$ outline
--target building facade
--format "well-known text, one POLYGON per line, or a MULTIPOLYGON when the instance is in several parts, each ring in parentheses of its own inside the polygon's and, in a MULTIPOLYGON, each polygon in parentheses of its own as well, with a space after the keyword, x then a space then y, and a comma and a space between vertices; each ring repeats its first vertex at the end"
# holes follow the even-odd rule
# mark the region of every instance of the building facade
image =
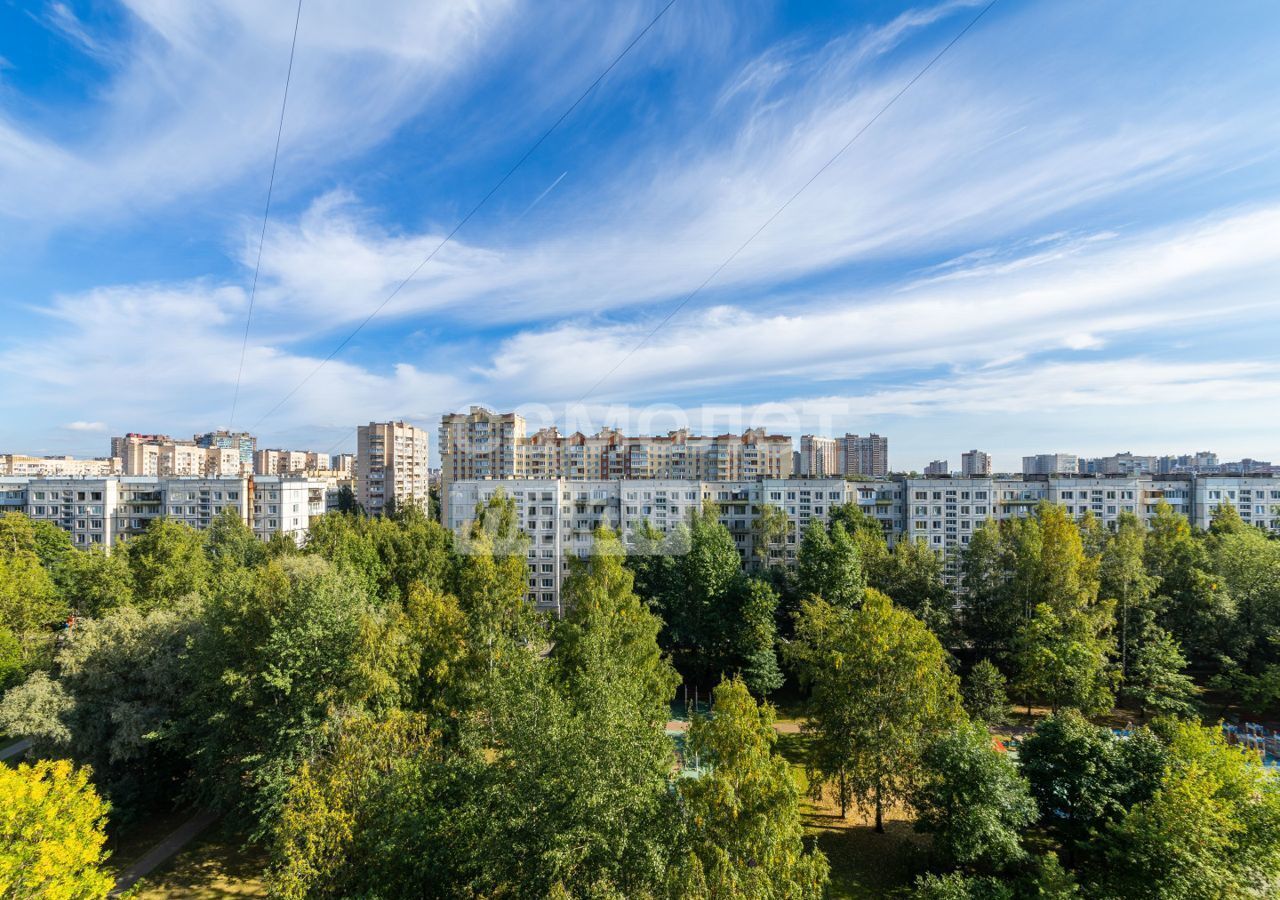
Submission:
POLYGON ((839 474, 883 477, 889 473, 888 444, 886 437, 872 433, 866 436, 847 434, 838 440, 841 470, 839 474))
POLYGON ((429 501, 428 432, 401 421, 359 425, 357 433, 356 479, 356 499, 368 515, 380 515, 387 509, 388 503, 417 505, 425 509, 429 501))
POLYGON ((992 463, 990 455, 983 451, 973 449, 962 454, 961 474, 965 476, 988 476, 992 474, 992 463))
POLYGON ((0 458, 0 476, 39 477, 77 476, 82 477, 102 477, 122 474, 122 461, 117 457, 87 459, 64 456, 35 457, 18 454, 2 454, 0 458))
POLYGON ((960 592, 960 556, 975 531, 990 519, 999 522, 1030 515, 1041 502, 1057 503, 1075 520, 1090 513, 1105 527, 1114 528, 1121 515, 1129 513, 1149 522, 1162 501, 1200 528, 1207 528, 1217 505, 1232 503, 1247 523, 1280 535, 1280 478, 1264 476, 1074 476, 968 477, 951 476, 860 480, 805 478, 737 481, 516 479, 503 481, 472 480, 453 483, 443 498, 444 525, 465 536, 480 505, 501 492, 515 502, 519 525, 529 537, 529 599, 542 609, 561 612, 560 590, 568 570, 568 559, 588 553, 595 528, 604 525, 621 532, 628 541, 644 521, 668 534, 709 501, 717 504, 719 520, 729 529, 745 568, 757 564, 764 551, 777 561, 792 565, 804 528, 814 520, 829 522, 833 508, 852 502, 880 523, 890 546, 902 539, 921 541, 943 558, 945 583, 960 592), (758 521, 765 506, 776 506, 786 514, 788 526, 784 544, 764 548, 758 521))
POLYGON ((579 432, 563 435, 554 427, 543 428, 529 436, 524 418, 514 413, 494 413, 482 407, 472 407, 469 413, 444 415, 440 428, 441 484, 444 493, 453 482, 466 480, 539 479, 602 480, 612 479, 669 479, 722 480, 789 477, 793 470, 793 446, 789 436, 766 433, 763 429, 750 429, 739 435, 698 436, 682 428, 660 436, 629 436, 614 428, 603 428, 592 436, 579 432))
POLYGON ((837 438, 814 435, 801 435, 799 455, 800 463, 795 474, 810 477, 831 477, 843 474, 841 467, 841 455, 837 438))
POLYGON ((1052 453, 1024 456, 1022 464, 1022 475, 1079 474, 1079 460, 1075 454, 1065 453, 1052 453))
POLYGON ((246 476, 253 473, 253 453, 245 463, 243 447, 239 444, 232 445, 230 435, 225 442, 228 446, 217 446, 216 432, 187 441, 173 439, 166 435, 142 434, 132 433, 113 438, 111 443, 112 455, 120 457, 122 474, 134 476, 161 477, 204 477, 208 478, 246 476))
POLYGON ((935 460, 926 465, 923 475, 928 477, 944 476, 950 474, 949 463, 947 460, 935 460))

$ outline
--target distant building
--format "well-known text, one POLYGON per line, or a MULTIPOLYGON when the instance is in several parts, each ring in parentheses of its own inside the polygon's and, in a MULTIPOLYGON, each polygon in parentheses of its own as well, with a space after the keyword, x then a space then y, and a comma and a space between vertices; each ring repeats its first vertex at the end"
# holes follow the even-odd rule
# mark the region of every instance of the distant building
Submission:
POLYGON ((840 447, 837 438, 814 435, 802 435, 800 443, 798 475, 812 477, 828 477, 842 474, 840 447))
POLYGON ((246 432, 232 432, 224 430, 220 430, 194 436, 193 441, 197 447, 224 450, 230 449, 236 451, 242 474, 248 474, 253 472, 256 437, 246 432))
POLYGON ((166 435, 129 433, 122 437, 113 437, 111 443, 112 455, 120 457, 122 474, 134 476, 218 478, 252 474, 254 461, 251 443, 247 459, 242 437, 255 441, 252 436, 230 435, 225 432, 213 432, 189 441, 173 439, 166 435), (225 440, 218 439, 218 434, 227 435, 225 440))
POLYGON ((986 476, 992 474, 992 464, 990 454, 976 449, 962 453, 962 460, 961 473, 965 476, 986 476))
POLYGON ((926 477, 945 476, 950 474, 949 464, 947 460, 934 460, 925 467, 924 474, 926 477))
POLYGON ((838 440, 841 463, 841 474, 878 477, 887 475, 889 470, 887 441, 886 437, 872 433, 866 436, 847 434, 838 440))
POLYGON ((359 425, 357 432, 356 479, 356 499, 368 515, 381 515, 392 500, 395 505, 416 504, 426 509, 429 502, 428 431, 400 421, 359 425))
POLYGON ((99 477, 122 474, 122 460, 117 457, 86 459, 75 458, 70 456, 56 456, 36 457, 17 454, 0 454, 0 476, 56 477, 62 476, 99 477))
POLYGON ((1052 453, 1027 456, 1023 456, 1022 475, 1079 474, 1079 469, 1078 457, 1074 454, 1064 453, 1052 453))
POLYGON ((1105 457, 1083 459, 1079 461, 1079 474, 1124 475, 1151 474, 1156 472, 1158 460, 1156 456, 1138 455, 1128 451, 1105 457))
POLYGON ((579 432, 563 435, 554 427, 546 427, 529 436, 524 418, 514 413, 496 413, 476 405, 469 412, 445 415, 440 426, 441 482, 443 492, 454 481, 525 478, 564 478, 578 480, 688 478, 702 480, 724 480, 759 477, 789 477, 794 469, 793 445, 790 436, 766 433, 762 428, 749 429, 742 434, 694 435, 682 428, 659 436, 629 436, 617 429, 605 427, 590 435, 579 432))

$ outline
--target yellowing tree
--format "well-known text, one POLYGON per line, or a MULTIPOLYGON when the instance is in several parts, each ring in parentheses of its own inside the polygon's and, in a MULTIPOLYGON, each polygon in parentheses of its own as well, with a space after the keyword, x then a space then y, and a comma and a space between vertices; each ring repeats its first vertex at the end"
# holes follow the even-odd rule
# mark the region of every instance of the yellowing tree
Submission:
POLYGON ((76 900, 105 897, 112 886, 113 880, 100 869, 104 860, 105 820, 108 807, 88 781, 89 769, 76 769, 69 761, 61 760, 19 765, 16 769, 0 765, 0 878, 0 897, 51 900, 76 900))

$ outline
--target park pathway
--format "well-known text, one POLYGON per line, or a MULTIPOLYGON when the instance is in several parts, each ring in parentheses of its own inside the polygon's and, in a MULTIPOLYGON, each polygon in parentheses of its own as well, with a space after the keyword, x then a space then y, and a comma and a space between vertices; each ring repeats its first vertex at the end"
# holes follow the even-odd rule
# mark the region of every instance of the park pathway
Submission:
POLYGON ((174 855, 218 818, 220 813, 212 811, 198 813, 163 839, 139 859, 122 871, 117 878, 114 890, 108 895, 115 898, 131 887, 140 879, 149 874, 174 855))
POLYGON ((22 739, 0 750, 0 761, 4 761, 21 754, 31 747, 32 743, 30 739, 22 739))

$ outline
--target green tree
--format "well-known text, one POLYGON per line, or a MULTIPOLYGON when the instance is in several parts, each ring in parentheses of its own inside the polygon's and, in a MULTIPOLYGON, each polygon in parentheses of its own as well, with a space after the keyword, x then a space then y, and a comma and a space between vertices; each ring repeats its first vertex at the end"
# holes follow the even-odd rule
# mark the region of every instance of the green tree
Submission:
POLYGON ((854 607, 862 601, 866 588, 858 546, 838 521, 829 530, 819 521, 815 520, 805 530, 797 556, 797 583, 802 596, 819 597, 837 606, 854 607))
POLYGON ((1154 626, 1156 611, 1151 602, 1159 580, 1147 573, 1144 562, 1146 528, 1134 513, 1122 512, 1118 518, 1115 532, 1101 553, 1100 570, 1100 596, 1116 602, 1117 635, 1120 673, 1122 678, 1129 677, 1132 652, 1143 643, 1154 626))
POLYGON ((120 607, 133 605, 134 597, 132 573, 124 553, 95 548, 85 551, 76 551, 63 560, 60 579, 64 588, 64 595, 71 606, 80 616, 98 617, 120 607))
POLYGON ((369 645, 368 621, 373 615, 359 582, 319 559, 300 557, 274 561, 255 571, 248 590, 217 592, 206 604, 201 628, 191 650, 198 686, 186 697, 196 773, 206 797, 253 812, 254 834, 264 835, 278 815, 290 776, 327 740, 329 724, 342 712, 358 711, 378 693, 380 648, 369 645))
POLYGON ((923 749, 922 764, 926 774, 912 793, 912 803, 917 811, 916 830, 932 834, 934 850, 946 864, 995 873, 1026 858, 1021 842, 1021 832, 1036 819, 1036 806, 1031 797, 1028 785, 1005 754, 996 751, 985 725, 965 722, 938 737, 923 749))
POLYGON ((214 570, 219 571, 228 568, 251 568, 263 562, 267 556, 265 548, 235 508, 227 507, 215 517, 205 533, 205 546, 214 570))
POLYGON ((1209 529, 1210 534, 1219 537, 1226 535, 1240 535, 1249 531, 1249 526, 1244 523, 1234 505, 1230 503, 1220 503, 1213 509, 1209 529))
POLYGON ((1280 787, 1253 752, 1227 745, 1219 727, 1204 728, 1194 723, 1167 723, 1170 736, 1169 761, 1152 796, 1132 805, 1127 814, 1108 828, 1103 841, 1109 865, 1099 868, 1100 889, 1110 895, 1140 898, 1181 898, 1271 896, 1280 888, 1280 787))
POLYGON ((886 592, 885 575, 889 552, 883 527, 879 521, 865 512, 858 503, 848 502, 832 508, 829 515, 829 529, 839 523, 858 547, 861 566, 866 578, 867 585, 886 592))
POLYGON ((782 686, 784 678, 778 663, 776 619, 779 597, 768 583, 761 579, 742 576, 737 579, 731 594, 733 620, 736 624, 733 654, 735 663, 734 668, 753 693, 764 696, 782 686))
POLYGON ((1109 729, 1089 723, 1077 710, 1067 709, 1042 721, 1019 748, 1019 764, 1038 806, 1041 824, 1053 831, 1074 857, 1081 848, 1091 848, 1091 840, 1108 824, 1120 818, 1125 810, 1152 797, 1168 759, 1167 747, 1148 728, 1136 729, 1128 739, 1118 739, 1109 729))
POLYGON ((53 646, 53 629, 65 619, 68 610, 41 559, 37 531, 29 518, 19 512, 0 515, 0 626, 16 638, 21 648, 21 660, 24 671, 48 664, 53 646))
MULTIPOLYGON (((1239 663, 1248 674, 1259 674, 1268 663, 1280 661, 1280 575, 1280 542, 1269 540, 1260 530, 1246 527, 1242 530, 1220 530, 1209 539, 1209 552, 1212 569, 1221 579, 1234 607, 1234 621, 1226 631, 1230 637, 1229 655, 1239 663)), ((1229 506, 1218 509, 1235 509, 1229 506)))
POLYGON ((931 548, 921 537, 913 541, 904 539, 897 542, 884 567, 885 574, 878 587, 898 604, 923 621, 944 641, 951 640, 953 627, 953 597, 943 580, 944 561, 942 556, 931 548))
POLYGON ((130 816, 157 800, 178 794, 188 771, 181 699, 195 687, 187 656, 187 643, 195 637, 200 623, 198 602, 186 601, 169 608, 153 610, 145 615, 132 607, 122 607, 97 620, 86 620, 78 627, 75 639, 62 644, 57 656, 58 680, 52 682, 42 675, 13 690, 0 705, 0 730, 32 738, 42 752, 66 755, 93 768, 99 786, 123 816, 130 816))
POLYGON ((451 560, 452 534, 440 524, 427 518, 419 505, 406 504, 391 518, 386 517, 367 520, 362 523, 382 564, 378 595, 387 599, 403 599, 414 583, 421 583, 437 590, 443 590, 448 582, 451 560))
POLYGON ((171 604, 192 594, 201 593, 208 585, 210 569, 202 535, 185 524, 161 518, 152 520, 145 532, 126 541, 123 548, 133 577, 135 605, 144 610, 171 604))
POLYGON ((786 538, 790 532, 790 520, 781 508, 768 504, 763 504, 754 523, 754 554, 758 565, 767 570, 777 568, 785 563, 786 538))
POLYGON ((1145 716, 1148 710, 1163 714, 1195 715, 1194 699, 1197 690, 1191 678, 1185 674, 1187 662, 1174 638, 1162 629, 1154 627, 1136 653, 1130 667, 1130 674, 1124 683, 1124 695, 1138 705, 1140 714, 1145 716))
POLYGON ((23 651, 21 643, 7 627, 0 626, 0 694, 21 679, 23 668, 23 651))
POLYGON ((822 898, 829 866, 820 850, 805 852, 797 789, 788 762, 777 752, 772 710, 768 705, 758 706, 743 681, 735 678, 723 681, 713 692, 714 716, 694 718, 688 737, 689 750, 708 762, 709 773, 697 779, 684 779, 678 784, 686 828, 687 858, 676 865, 673 875, 674 895, 686 897, 791 898, 822 898), (688 890, 691 884, 701 886, 701 890, 688 890))
POLYGON ((661 623, 633 592, 633 575, 624 565, 625 548, 616 534, 606 528, 596 530, 592 549, 588 558, 570 560, 571 571, 564 588, 565 615, 554 625, 552 658, 562 681, 574 690, 582 674, 633 681, 664 716, 680 678, 660 650, 657 641, 661 623))
POLYGON ((414 582, 404 602, 404 610, 395 623, 402 635, 400 644, 407 658, 397 674, 404 691, 403 704, 406 708, 423 712, 431 723, 442 723, 456 718, 467 705, 468 683, 477 674, 472 667, 475 657, 468 643, 469 633, 467 618, 455 596, 414 582))
POLYGON ((1227 619, 1228 596, 1216 578, 1210 574, 1205 548, 1194 538, 1187 518, 1161 499, 1150 518, 1144 546, 1144 559, 1148 575, 1159 580, 1152 606, 1160 610, 1158 622, 1176 638, 1193 657, 1205 661, 1216 657, 1222 648, 1219 636, 1227 619))
POLYGON ((792 653, 804 680, 811 687, 805 731, 814 736, 809 764, 810 780, 817 790, 832 786, 844 816, 850 801, 875 811, 876 831, 883 831, 883 809, 908 797, 921 776, 920 753, 933 735, 960 720, 964 715, 959 701, 958 680, 948 667, 946 651, 927 627, 907 611, 895 607, 884 594, 871 590, 858 610, 836 607, 821 599, 803 603, 792 653))
POLYGON ((960 558, 961 578, 964 596, 961 612, 961 627, 979 653, 994 654, 1006 652, 1011 648, 1023 617, 1023 610, 1012 590, 1010 579, 1013 566, 1010 549, 1004 540, 998 522, 990 518, 974 530, 967 545, 963 547, 960 558))
POLYGON ((962 690, 965 709, 972 718, 990 725, 1001 725, 1009 719, 1009 703, 1006 691, 1006 680, 1000 669, 989 660, 984 658, 975 664, 964 683, 962 690))
POLYGON ((99 798, 89 780, 89 770, 74 768, 70 762, 61 760, 19 764, 16 768, 0 767, 0 851, 0 896, 8 898, 63 898, 81 900, 106 897, 114 881, 102 868, 107 855, 105 851, 107 804, 99 798))
POLYGON ((1110 709, 1114 702, 1114 674, 1108 667, 1109 640, 1098 633, 1101 629, 1094 616, 1079 613, 1062 617, 1047 603, 1036 605, 1018 640, 1013 657, 1018 673, 1017 685, 1030 709, 1032 698, 1043 699, 1055 712, 1062 707, 1074 707, 1088 714, 1099 714, 1110 709))

